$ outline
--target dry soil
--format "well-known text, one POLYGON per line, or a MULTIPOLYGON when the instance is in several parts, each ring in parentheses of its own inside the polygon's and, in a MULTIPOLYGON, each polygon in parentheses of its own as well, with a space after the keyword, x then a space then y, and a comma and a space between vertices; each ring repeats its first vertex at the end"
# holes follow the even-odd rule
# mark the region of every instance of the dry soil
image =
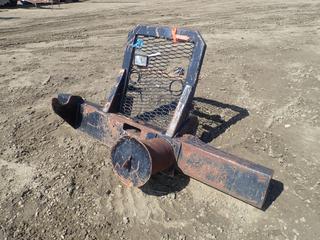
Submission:
POLYGON ((32 8, 0 9, 0 233, 0 239, 177 239, 182 240, 197 239, 242 239, 315 240, 320 239, 320 18, 320 2, 311 0, 227 1, 204 0, 192 1, 173 0, 169 1, 146 0, 130 1, 91 0, 84 2, 32 8), (159 174, 153 179, 148 191, 123 187, 112 172, 109 154, 109 148, 76 132, 53 113, 50 104, 51 98, 59 92, 66 92, 80 95, 93 102, 101 103, 110 89, 121 65, 127 32, 139 23, 174 26, 195 29, 201 32, 208 46, 196 96, 211 100, 211 128, 207 128, 206 139, 211 145, 276 170, 264 211, 255 208, 198 182, 179 175, 173 179, 159 174))

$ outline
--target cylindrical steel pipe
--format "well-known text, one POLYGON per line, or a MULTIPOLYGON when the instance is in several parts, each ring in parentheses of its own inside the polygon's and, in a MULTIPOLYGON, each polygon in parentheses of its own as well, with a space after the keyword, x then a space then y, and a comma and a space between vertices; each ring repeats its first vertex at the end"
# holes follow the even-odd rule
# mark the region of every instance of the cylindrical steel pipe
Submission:
POLYGON ((115 173, 119 176, 120 179, 125 185, 130 186, 141 187, 150 179, 151 175, 157 173, 170 167, 175 163, 175 156, 171 145, 166 140, 158 138, 139 140, 136 138, 125 136, 118 141, 112 149, 111 154, 112 162, 115 173))

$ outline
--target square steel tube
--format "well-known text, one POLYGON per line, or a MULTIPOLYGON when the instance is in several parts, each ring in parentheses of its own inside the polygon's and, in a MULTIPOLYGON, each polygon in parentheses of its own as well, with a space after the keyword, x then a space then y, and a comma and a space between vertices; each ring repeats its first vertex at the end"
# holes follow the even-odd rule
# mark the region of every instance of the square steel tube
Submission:
POLYGON ((266 198, 268 188, 273 174, 273 170, 240 158, 236 156, 226 153, 211 146, 200 142, 192 135, 180 138, 181 147, 179 156, 177 160, 179 168, 181 169, 183 173, 193 178, 219 190, 248 203, 258 208, 262 208, 266 198))

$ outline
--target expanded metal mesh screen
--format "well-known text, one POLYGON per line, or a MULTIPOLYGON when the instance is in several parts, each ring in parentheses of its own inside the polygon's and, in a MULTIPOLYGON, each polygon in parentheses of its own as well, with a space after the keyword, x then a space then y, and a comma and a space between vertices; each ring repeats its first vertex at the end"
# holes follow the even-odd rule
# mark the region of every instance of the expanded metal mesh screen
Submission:
POLYGON ((189 64, 193 53, 194 44, 190 42, 174 42, 169 39, 141 36, 137 36, 137 42, 141 45, 135 48, 134 57, 132 61, 129 76, 129 81, 126 94, 121 104, 120 112, 127 116, 136 120, 141 120, 164 130, 167 129, 179 100, 184 87, 189 64))

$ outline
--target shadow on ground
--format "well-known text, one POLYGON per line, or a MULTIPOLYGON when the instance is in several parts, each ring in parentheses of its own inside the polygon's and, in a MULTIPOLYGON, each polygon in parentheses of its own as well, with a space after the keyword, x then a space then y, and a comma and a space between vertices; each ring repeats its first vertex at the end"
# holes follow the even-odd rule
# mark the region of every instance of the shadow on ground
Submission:
POLYGON ((20 17, 0 17, 0 20, 9 20, 16 19, 20 19, 20 17))
POLYGON ((172 174, 168 174, 163 172, 153 175, 150 179, 141 189, 143 192, 149 195, 160 196, 164 196, 169 194, 172 193, 178 192, 185 188, 188 184, 190 180, 191 179, 187 176, 175 170, 176 171, 172 174))
POLYGON ((267 196, 264 204, 262 210, 265 211, 269 208, 272 204, 280 195, 283 191, 284 187, 282 182, 279 181, 274 179, 271 179, 267 196))
POLYGON ((193 107, 192 114, 198 118, 199 124, 196 135, 200 138, 203 142, 208 143, 222 134, 230 127, 246 117, 250 115, 247 110, 238 106, 233 105, 219 102, 214 100, 205 99, 205 98, 196 97, 193 101, 194 106, 193 107))

